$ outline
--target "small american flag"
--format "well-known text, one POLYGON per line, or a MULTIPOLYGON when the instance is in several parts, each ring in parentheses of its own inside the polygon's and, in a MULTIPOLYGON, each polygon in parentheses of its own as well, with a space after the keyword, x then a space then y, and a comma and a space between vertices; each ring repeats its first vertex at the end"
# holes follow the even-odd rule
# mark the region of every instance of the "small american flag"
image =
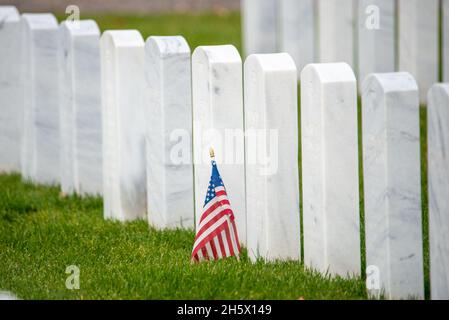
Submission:
POLYGON ((240 250, 240 246, 233 212, 230 206, 225 187, 221 178, 215 161, 213 158, 213 151, 211 151, 212 163, 212 174, 203 208, 203 212, 198 226, 192 253, 191 260, 197 262, 204 260, 215 260, 227 257, 234 256, 239 257, 240 250))

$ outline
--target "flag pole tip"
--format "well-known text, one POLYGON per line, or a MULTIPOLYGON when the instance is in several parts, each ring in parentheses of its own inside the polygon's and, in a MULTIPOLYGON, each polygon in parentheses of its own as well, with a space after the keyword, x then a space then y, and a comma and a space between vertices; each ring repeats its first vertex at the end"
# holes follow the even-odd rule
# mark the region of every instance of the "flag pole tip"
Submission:
POLYGON ((214 149, 212 147, 209 149, 210 157, 213 158, 215 157, 214 153, 214 149))

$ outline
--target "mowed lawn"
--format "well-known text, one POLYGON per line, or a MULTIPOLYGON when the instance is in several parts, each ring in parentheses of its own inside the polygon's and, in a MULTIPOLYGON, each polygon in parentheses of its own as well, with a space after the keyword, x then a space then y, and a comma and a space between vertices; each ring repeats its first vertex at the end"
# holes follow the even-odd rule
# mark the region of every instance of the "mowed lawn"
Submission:
POLYGON ((0 175, 0 290, 12 291, 23 299, 215 299, 325 299, 353 299, 365 297, 364 281, 358 280, 331 279, 306 270, 297 262, 267 263, 259 262, 252 265, 245 253, 240 261, 233 258, 221 261, 191 264, 189 260, 194 238, 194 231, 156 231, 149 228, 146 221, 126 223, 104 221, 102 213, 102 202, 99 198, 81 199, 76 197, 60 198, 58 187, 39 187, 22 182, 19 175, 0 175), (80 270, 80 290, 66 290, 66 267, 76 265, 80 270))
MULTIPOLYGON (((60 197, 58 188, 37 186, 22 181, 19 175, 0 175, 0 291, 7 290, 24 299, 300 299, 367 299, 363 277, 348 280, 337 277, 333 278, 308 270, 300 262, 251 263, 244 252, 241 260, 231 259, 192 265, 189 261, 195 232, 181 230, 159 231, 149 228, 146 221, 123 223, 103 220, 102 201, 98 198, 60 197), (80 290, 68 290, 65 285, 68 276, 65 272, 69 265, 76 265, 80 270, 80 290)), ((94 18, 102 30, 113 29, 139 29, 146 40, 149 35, 184 35, 193 50, 199 45, 234 44, 241 52, 240 15, 236 13, 191 15, 177 14, 149 16, 127 15, 82 16, 81 19, 94 18)), ((421 109, 423 196, 423 223, 425 262, 426 296, 429 290, 428 272, 427 207, 425 109, 421 109)), ((361 202, 361 227, 363 247, 363 196, 361 202)), ((362 269, 365 265, 365 258, 362 252, 362 269)))
MULTIPOLYGON (((240 27, 241 23, 239 13, 228 12, 230 13, 212 14, 168 14, 146 15, 105 15, 97 16, 88 15, 84 16, 81 12, 81 19, 94 19, 102 31, 114 29, 136 29, 140 31, 145 41, 150 36, 165 36, 182 35, 186 40, 190 46, 192 52, 197 46, 204 45, 210 45, 233 44, 242 54, 242 44, 240 27)), ((64 16, 58 16, 59 20, 64 19, 64 16)))

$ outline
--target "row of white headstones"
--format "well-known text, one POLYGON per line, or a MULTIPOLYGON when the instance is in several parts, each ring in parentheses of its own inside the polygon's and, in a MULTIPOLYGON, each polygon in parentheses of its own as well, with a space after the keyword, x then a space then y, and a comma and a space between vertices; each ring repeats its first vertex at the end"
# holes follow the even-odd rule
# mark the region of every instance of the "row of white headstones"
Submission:
POLYGON ((426 104, 427 93, 431 85, 439 80, 440 30, 440 12, 442 12, 441 19, 443 78, 444 82, 449 82, 449 0, 375 0, 242 0, 244 43, 245 53, 271 53, 277 50, 290 53, 295 61, 299 71, 310 62, 346 62, 355 70, 359 79, 364 79, 371 72, 409 71, 415 78, 420 88, 420 102, 426 104))
MULTIPOLYGON (((206 155, 211 146, 215 148, 220 171, 228 191, 241 242, 252 258, 301 260, 298 140, 300 135, 302 148, 303 236, 305 265, 332 275, 357 276, 361 273, 357 104, 357 82, 351 67, 345 63, 309 64, 301 71, 301 135, 298 130, 297 69, 291 55, 284 53, 250 55, 243 64, 237 49, 231 45, 197 47, 191 57, 189 47, 183 37, 148 37, 146 44, 137 30, 105 31, 101 36, 95 21, 63 22, 59 25, 52 14, 19 14, 14 7, 0 7, 0 171, 19 171, 25 179, 44 184, 60 184, 63 192, 103 196, 105 217, 122 221, 148 217, 149 224, 157 228, 193 228, 200 215, 211 168, 206 155), (251 160, 259 149, 258 141, 247 134, 253 129, 276 133, 274 141, 264 141, 277 170, 266 173, 266 162, 251 160), (230 146, 217 140, 217 136, 197 134, 211 129, 226 136, 226 131, 233 131, 235 142, 230 146), (181 154, 182 162, 173 162, 181 154), (188 134, 172 136, 177 131, 188 134)), ((371 293, 376 294, 380 288, 389 298, 424 297, 421 208, 419 96, 417 83, 409 73, 373 73, 363 81, 362 116, 366 254, 371 293)), ((449 84, 435 84, 429 92, 428 117, 428 147, 431 292, 434 299, 449 298, 449 84)))

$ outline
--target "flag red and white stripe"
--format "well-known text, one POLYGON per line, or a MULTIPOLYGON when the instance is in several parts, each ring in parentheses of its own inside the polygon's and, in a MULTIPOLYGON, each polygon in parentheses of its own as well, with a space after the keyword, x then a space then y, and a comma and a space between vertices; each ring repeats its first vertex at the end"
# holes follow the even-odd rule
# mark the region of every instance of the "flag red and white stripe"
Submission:
POLYGON ((215 161, 212 162, 213 167, 211 180, 201 218, 197 227, 197 232, 191 257, 192 261, 215 260, 227 257, 234 256, 238 257, 240 252, 240 247, 237 230, 235 222, 235 218, 223 183, 216 167, 215 161))

